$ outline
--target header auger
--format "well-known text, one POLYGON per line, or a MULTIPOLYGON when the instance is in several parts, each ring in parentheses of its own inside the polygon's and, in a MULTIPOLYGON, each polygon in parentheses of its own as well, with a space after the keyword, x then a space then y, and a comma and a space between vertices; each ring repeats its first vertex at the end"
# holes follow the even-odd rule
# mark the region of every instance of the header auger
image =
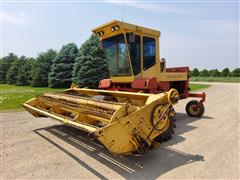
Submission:
POLYGON ((89 139, 97 139, 114 154, 146 153, 149 149, 158 147, 161 142, 170 139, 175 127, 175 113, 173 105, 177 103, 179 99, 183 99, 189 97, 198 97, 203 98, 199 101, 190 101, 186 107, 186 111, 190 116, 199 117, 204 113, 203 103, 205 99, 205 94, 193 94, 189 93, 188 81, 189 79, 188 73, 189 67, 171 68, 166 68, 164 59, 160 60, 159 47, 159 40, 160 32, 155 30, 117 21, 113 21, 93 30, 101 39, 109 69, 110 75, 109 79, 100 80, 98 90, 84 88, 72 87, 61 93, 45 93, 44 95, 31 99, 23 104, 24 108, 36 117, 43 116, 53 118, 66 124, 87 131, 89 139))

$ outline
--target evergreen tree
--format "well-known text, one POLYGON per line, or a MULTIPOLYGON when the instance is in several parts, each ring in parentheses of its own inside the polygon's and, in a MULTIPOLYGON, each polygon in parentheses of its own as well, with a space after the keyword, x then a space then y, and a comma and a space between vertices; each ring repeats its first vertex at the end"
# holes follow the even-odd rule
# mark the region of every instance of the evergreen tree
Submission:
POLYGON ((3 57, 0 61, 0 84, 7 83, 7 72, 10 68, 12 63, 13 62, 18 59, 18 57, 12 53, 9 53, 8 56, 3 57))
POLYGON ((230 72, 229 68, 224 68, 221 72, 221 76, 224 77, 225 77, 229 76, 230 72))
POLYGON ((99 81, 103 79, 108 77, 109 75, 105 58, 103 49, 101 48, 99 38, 95 35, 91 35, 89 39, 85 41, 81 48, 80 48, 78 56, 74 65, 73 76, 73 82, 79 86, 80 87, 96 88, 98 85, 99 81))
POLYGON ((7 83, 10 84, 15 84, 17 83, 18 69, 20 65, 20 61, 21 60, 17 59, 15 60, 11 63, 11 64, 10 68, 7 73, 7 83))
POLYGON ((49 87, 55 87, 53 88, 62 87, 70 87, 70 86, 72 82, 72 75, 73 67, 75 60, 76 57, 78 53, 78 49, 76 45, 72 43, 70 43, 66 45, 62 47, 62 48, 53 61, 53 63, 51 67, 51 71, 48 78, 49 87))
POLYGON ((18 74, 16 78, 16 85, 23 86, 28 85, 30 84, 32 79, 31 75, 31 71, 32 65, 34 61, 34 59, 32 58, 27 58, 23 56, 20 59, 20 61, 18 69, 18 74))
POLYGON ((51 70, 51 67, 53 60, 56 56, 56 51, 55 51, 51 49, 46 52, 40 53, 37 58, 35 62, 33 63, 32 72, 32 83, 31 83, 33 87, 47 87, 48 85, 48 77, 51 70))

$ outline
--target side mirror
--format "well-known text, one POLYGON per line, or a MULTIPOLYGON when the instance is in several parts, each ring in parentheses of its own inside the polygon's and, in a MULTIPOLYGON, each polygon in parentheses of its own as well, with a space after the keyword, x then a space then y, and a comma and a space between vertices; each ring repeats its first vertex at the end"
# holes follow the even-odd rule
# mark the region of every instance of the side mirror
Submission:
POLYGON ((134 43, 135 41, 135 35, 132 31, 130 34, 129 32, 129 43, 134 43))

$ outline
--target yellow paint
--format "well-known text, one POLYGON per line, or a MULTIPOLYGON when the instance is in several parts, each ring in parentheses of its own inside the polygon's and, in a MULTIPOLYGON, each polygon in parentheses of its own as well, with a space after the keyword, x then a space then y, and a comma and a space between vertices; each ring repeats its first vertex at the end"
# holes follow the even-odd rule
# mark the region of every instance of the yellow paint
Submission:
POLYGON ((111 81, 113 82, 126 83, 130 83, 134 80, 134 76, 130 76, 118 77, 114 76, 116 77, 111 77, 111 81))
POLYGON ((187 80, 188 76, 187 78, 188 74, 186 73, 178 73, 166 72, 162 72, 160 75, 160 81, 183 81, 187 80))
POLYGON ((146 152, 141 148, 143 142, 147 146, 157 146, 157 144, 154 140, 156 137, 165 131, 169 124, 169 119, 174 113, 165 113, 162 122, 158 124, 155 130, 154 125, 159 121, 159 117, 168 106, 177 102, 178 98, 178 94, 176 90, 173 89, 168 92, 157 94, 136 93, 100 90, 82 89, 74 87, 67 90, 63 93, 46 93, 42 96, 37 97, 30 100, 23 104, 23 107, 32 114, 37 117, 44 116, 52 118, 62 122, 63 123, 83 130, 90 133, 94 137, 98 139, 103 144, 114 154, 139 153, 146 152), (114 102, 97 99, 100 95, 107 96, 111 96, 117 99, 121 98, 121 102, 114 102))
MULTIPOLYGON (((160 144, 154 139, 163 133, 169 126, 171 117, 175 115, 172 105, 178 102, 179 95, 176 89, 172 89, 168 92, 157 94, 153 94, 126 92, 80 88, 73 85, 70 89, 65 90, 63 93, 46 93, 42 96, 31 99, 23 104, 23 107, 33 115, 37 117, 42 116, 53 118, 66 124, 83 130, 89 133, 89 136, 97 138, 103 144, 114 154, 143 153, 147 151, 150 147, 156 148, 160 144), (105 99, 115 99, 111 101, 105 99)), ((100 39, 105 39, 120 33, 124 34, 126 41, 126 32, 134 32, 142 37, 145 36, 155 38, 156 46, 156 60, 155 65, 148 69, 143 69, 142 47, 141 50, 141 72, 136 76, 141 77, 156 77, 158 81, 182 81, 187 79, 187 73, 160 73, 160 62, 159 43, 160 31, 155 30, 118 21, 113 21, 93 29, 94 33, 104 32, 100 39), (111 28, 118 25, 119 29, 113 32, 111 28)), ((134 75, 125 77, 110 77, 113 82, 131 83, 135 79, 134 75)))
MULTIPOLYGON (((124 82, 128 83, 132 82, 135 78, 136 77, 143 77, 147 78, 152 77, 156 77, 158 82, 161 81, 184 81, 188 79, 187 74, 186 72, 177 73, 161 72, 160 69, 160 37, 160 31, 155 30, 148 28, 127 23, 115 20, 100 26, 99 26, 92 30, 96 34, 101 31, 105 33, 99 37, 103 40, 119 34, 124 34, 126 41, 126 33, 128 32, 132 32, 135 34, 139 35, 141 38, 146 37, 150 37, 155 39, 156 47, 156 54, 155 65, 145 70, 143 68, 143 48, 141 48, 141 71, 138 75, 134 76, 133 73, 132 74, 132 76, 112 77, 111 78, 112 82, 120 82, 120 83, 124 82), (116 26, 120 27, 119 28, 119 30, 112 31, 111 28, 116 26)), ((130 56, 128 51, 128 59, 130 60, 130 56)), ((143 47, 142 40, 141 42, 141 47, 143 47)), ((131 60, 130 62, 129 60, 130 66, 131 64, 131 60)), ((132 65, 131 67, 131 71, 132 73, 132 69, 132 65)), ((127 40, 126 43, 127 45, 127 40)))

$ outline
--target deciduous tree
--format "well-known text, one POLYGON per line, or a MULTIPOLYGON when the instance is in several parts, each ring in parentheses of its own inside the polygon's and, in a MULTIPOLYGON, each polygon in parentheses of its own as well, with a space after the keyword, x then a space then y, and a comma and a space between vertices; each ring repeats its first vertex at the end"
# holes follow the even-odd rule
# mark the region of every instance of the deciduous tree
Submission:
POLYGON ((218 69, 211 69, 213 70, 209 70, 209 76, 214 77, 219 77, 220 75, 220 71, 219 73, 218 69))
POLYGON ((190 76, 194 76, 195 77, 200 75, 200 73, 198 69, 196 68, 195 68, 191 71, 190 76))
POLYGON ((231 73, 231 76, 236 77, 240 77, 240 68, 238 68, 234 69, 231 73))
POLYGON ((224 77, 229 76, 230 72, 229 68, 224 68, 221 72, 221 76, 224 77))
POLYGON ((204 70, 200 71, 200 76, 204 77, 208 77, 209 75, 208 70, 206 69, 202 69, 204 70))

